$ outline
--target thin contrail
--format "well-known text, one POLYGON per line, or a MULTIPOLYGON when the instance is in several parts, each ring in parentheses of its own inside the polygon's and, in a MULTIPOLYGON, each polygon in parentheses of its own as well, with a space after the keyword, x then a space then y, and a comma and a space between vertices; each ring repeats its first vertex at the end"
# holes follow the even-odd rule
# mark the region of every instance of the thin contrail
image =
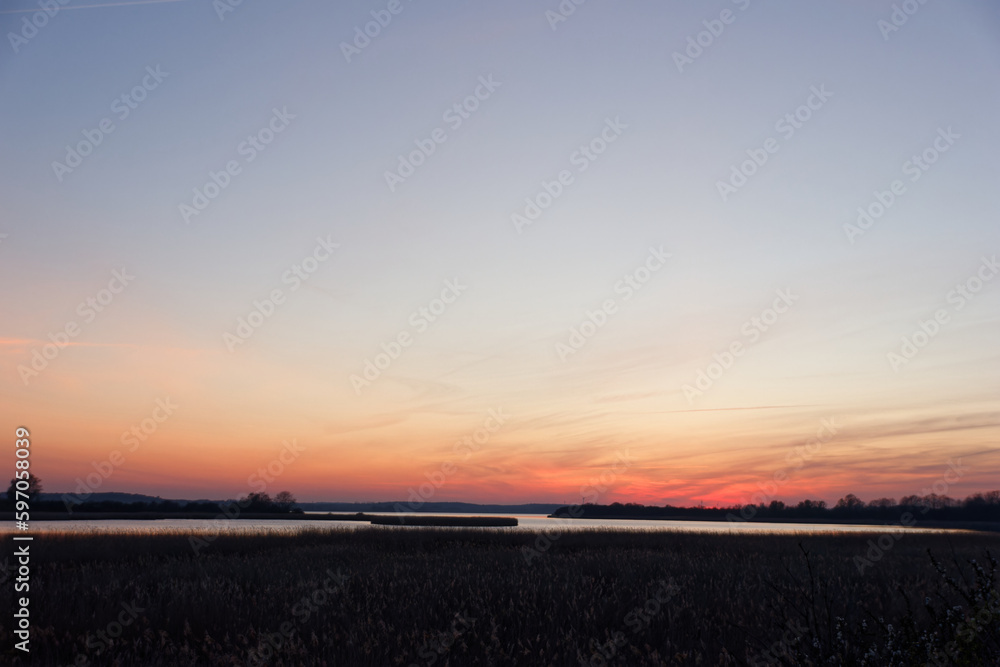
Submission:
MULTIPOLYGON (((158 4, 170 2, 182 2, 187 0, 131 0, 123 2, 107 3, 87 5, 74 5, 60 6, 59 11, 94 8, 113 7, 135 5, 158 4)), ((0 14, 27 13, 32 12, 45 11, 39 7, 31 8, 7 10, 0 10, 0 14)))
POLYGON ((718 408, 693 409, 668 411, 666 412, 691 412, 714 411, 739 410, 773 409, 782 408, 807 407, 814 407, 808 404, 804 404, 802 405, 781 405, 759 406, 734 407, 718 408))

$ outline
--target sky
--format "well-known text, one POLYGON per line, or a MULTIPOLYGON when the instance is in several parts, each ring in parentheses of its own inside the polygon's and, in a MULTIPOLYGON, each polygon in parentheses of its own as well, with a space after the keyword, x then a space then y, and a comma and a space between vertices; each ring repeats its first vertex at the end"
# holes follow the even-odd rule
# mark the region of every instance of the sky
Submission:
MULTIPOLYGON (((0 14, 0 420, 10 442, 18 426, 32 432, 31 468, 50 492, 133 492, 177 498, 221 498, 289 489, 300 501, 626 502, 721 505, 857 495, 866 500, 938 492, 959 498, 998 487, 1000 419, 1000 229, 995 198, 1000 140, 1000 7, 990 2, 763 3, 758 0, 698 2, 528 2, 249 0, 91 1, 3 1, 0 14)), ((0 461, 14 471, 13 441, 0 461)))

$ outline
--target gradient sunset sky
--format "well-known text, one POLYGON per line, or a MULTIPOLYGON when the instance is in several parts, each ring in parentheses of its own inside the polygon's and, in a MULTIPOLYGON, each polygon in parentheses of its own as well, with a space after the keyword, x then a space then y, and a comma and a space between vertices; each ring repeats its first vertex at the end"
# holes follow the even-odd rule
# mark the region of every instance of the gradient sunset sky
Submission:
POLYGON ((585 2, 564 18, 557 2, 344 2, 253 0, 130 2, 73 0, 48 17, 31 1, 0 4, 0 277, 0 389, 7 448, 1 459, 12 473, 15 426, 32 430, 32 468, 50 492, 70 491, 118 450, 124 461, 91 489, 191 498, 245 495, 257 470, 287 454, 268 492, 290 489, 300 500, 395 501, 436 478, 432 501, 570 503, 627 455, 599 502, 742 504, 783 471, 767 498, 897 497, 924 492, 960 459, 963 473, 946 491, 954 498, 1000 487, 1000 294, 997 189, 1000 140, 1000 6, 993 2, 920 3, 866 2, 585 2), (411 172, 399 164, 421 145, 435 147, 411 172), (267 318, 250 314, 277 289, 282 298, 267 318), (859 206, 883 215, 857 228, 859 206), (821 433, 806 461, 793 453, 821 433), (396 359, 377 356, 402 336, 396 359), (482 443, 455 450, 465 436, 482 443), (526 198, 546 206, 536 217, 526 198))

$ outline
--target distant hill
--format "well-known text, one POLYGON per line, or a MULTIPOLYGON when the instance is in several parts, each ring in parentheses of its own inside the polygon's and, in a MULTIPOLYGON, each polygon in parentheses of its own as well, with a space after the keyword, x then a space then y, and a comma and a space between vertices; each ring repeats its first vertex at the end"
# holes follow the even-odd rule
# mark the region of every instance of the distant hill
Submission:
MULTIPOLYGON (((89 502, 116 502, 129 503, 133 502, 156 503, 172 501, 181 504, 186 504, 193 501, 165 499, 163 497, 129 493, 107 492, 105 493, 93 493, 85 499, 89 502)), ((46 493, 44 492, 38 495, 38 500, 43 501, 61 501, 63 494, 57 493, 46 493)))
POLYGON ((317 502, 296 503, 305 511, 358 512, 389 512, 404 511, 408 513, 457 513, 484 514, 495 513, 550 514, 562 505, 535 503, 513 505, 493 504, 478 504, 458 502, 426 502, 418 508, 411 507, 406 501, 393 502, 367 503, 317 502))
MULTIPOLYGON (((459 502, 428 502, 417 508, 413 508, 405 500, 396 502, 376 502, 360 503, 338 502, 302 502, 296 504, 304 511, 342 512, 389 512, 404 511, 408 513, 452 513, 489 514, 493 513, 550 514, 563 505, 557 504, 535 503, 513 505, 493 504, 479 504, 459 502)), ((220 503, 233 499, 220 500, 200 499, 194 500, 172 499, 133 493, 106 492, 92 494, 86 498, 86 502, 155 503, 172 502, 183 506, 192 503, 220 503)), ((38 500, 62 502, 62 493, 40 493, 38 500)))

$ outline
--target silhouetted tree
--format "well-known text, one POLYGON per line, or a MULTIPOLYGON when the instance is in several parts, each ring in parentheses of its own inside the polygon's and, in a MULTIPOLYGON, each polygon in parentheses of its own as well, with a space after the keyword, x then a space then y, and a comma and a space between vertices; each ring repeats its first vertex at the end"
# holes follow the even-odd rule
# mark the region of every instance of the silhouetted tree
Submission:
POLYGON ((266 512, 274 510, 274 503, 270 497, 266 492, 252 492, 240 500, 240 504, 244 506, 246 511, 251 512, 266 512))
POLYGON ((822 500, 814 500, 806 499, 797 504, 797 509, 804 511, 811 511, 826 509, 826 502, 822 500))
POLYGON ((991 491, 986 493, 976 493, 966 498, 963 505, 970 508, 984 508, 992 506, 1000 506, 1000 491, 991 491))
POLYGON ((861 510, 865 507, 865 503, 859 499, 855 494, 848 494, 837 501, 834 509, 849 512, 857 512, 861 510))
MULTIPOLYGON (((35 500, 37 496, 41 493, 43 489, 41 480, 32 473, 30 473, 26 481, 28 482, 28 489, 21 492, 27 494, 30 500, 35 500)), ((16 478, 12 478, 7 491, 7 499, 12 505, 16 500, 17 482, 20 481, 16 478)), ((19 480, 23 482, 24 480, 19 480)))
POLYGON ((959 502, 947 496, 932 493, 926 496, 920 496, 914 495, 903 497, 899 503, 904 506, 938 509, 957 506, 959 502))
POLYGON ((279 510, 283 512, 291 512, 297 502, 294 496, 288 491, 282 491, 277 494, 274 499, 274 502, 279 510))
POLYGON ((244 507, 247 512, 292 512, 297 499, 288 491, 282 491, 273 498, 265 492, 253 492, 240 500, 240 504, 244 507))

